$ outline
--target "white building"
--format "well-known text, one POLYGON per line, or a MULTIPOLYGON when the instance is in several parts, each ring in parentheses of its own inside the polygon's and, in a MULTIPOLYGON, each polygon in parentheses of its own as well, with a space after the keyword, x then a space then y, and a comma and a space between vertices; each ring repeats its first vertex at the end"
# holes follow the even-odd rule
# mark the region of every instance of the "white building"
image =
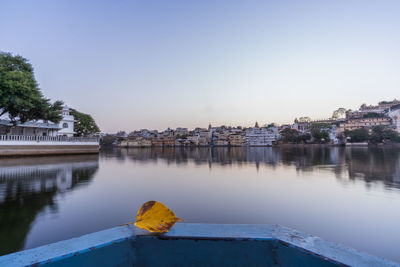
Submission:
POLYGON ((70 109, 68 106, 64 106, 61 112, 63 117, 61 121, 59 123, 59 127, 60 129, 57 134, 59 136, 64 136, 71 137, 75 134, 74 129, 74 118, 71 114, 70 116, 70 109))
POLYGON ((400 104, 398 105, 396 105, 390 108, 387 114, 392 120, 392 123, 395 129, 399 134, 400 132, 400 104))
POLYGON ((65 136, 72 137, 74 134, 74 117, 69 114, 69 108, 65 105, 62 110, 62 120, 57 124, 50 121, 38 120, 34 120, 28 121, 22 124, 13 125, 8 116, 8 112, 0 117, 0 135, 13 135, 36 136, 65 136))
POLYGON ((329 129, 326 129, 326 132, 327 130, 329 134, 329 138, 334 144, 338 144, 339 143, 339 139, 337 137, 337 126, 335 125, 331 125, 333 126, 329 129))
POLYGON ((188 129, 186 128, 182 128, 178 127, 180 128, 176 128, 175 133, 176 136, 184 136, 188 134, 188 129))
POLYGON ((254 127, 246 130, 245 138, 247 146, 271 146, 276 143, 276 142, 280 137, 279 132, 278 134, 278 129, 274 127, 270 127, 268 128, 264 127, 258 128, 260 127, 254 127))

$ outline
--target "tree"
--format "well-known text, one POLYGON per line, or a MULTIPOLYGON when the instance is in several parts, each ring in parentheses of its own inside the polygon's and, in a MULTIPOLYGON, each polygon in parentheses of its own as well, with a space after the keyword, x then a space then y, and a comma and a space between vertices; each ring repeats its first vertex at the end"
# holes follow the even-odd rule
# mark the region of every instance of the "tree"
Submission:
POLYGON ((302 123, 307 122, 311 122, 311 118, 309 117, 300 117, 298 120, 298 122, 302 123))
POLYGON ((380 143, 386 140, 389 141, 394 142, 398 142, 399 140, 399 134, 395 131, 391 129, 388 129, 381 125, 379 126, 372 127, 371 142, 376 143, 380 143))
POLYGON ((399 134, 395 131, 391 129, 385 129, 383 132, 383 140, 389 140, 393 142, 394 140, 395 142, 399 140, 399 134))
POLYGON ((385 128, 384 126, 380 125, 372 128, 372 133, 370 138, 371 142, 376 143, 381 143, 383 139, 383 132, 385 128))
POLYGON ((344 108, 339 108, 333 112, 332 117, 332 118, 337 119, 341 118, 345 118, 346 114, 346 111, 348 111, 344 108))
POLYGON ((70 114, 73 115, 75 120, 74 125, 74 129, 76 133, 75 135, 78 136, 88 136, 96 134, 100 132, 100 130, 91 115, 80 112, 74 109, 70 109, 70 114))
POLYGON ((329 136, 329 132, 328 131, 333 127, 329 124, 325 123, 313 123, 311 126, 311 134, 313 138, 317 141, 322 141, 323 138, 325 141, 329 141, 330 140, 329 136))
POLYGON ((373 112, 370 112, 365 114, 364 113, 363 118, 376 118, 383 117, 383 114, 381 114, 373 112))
POLYGON ((302 142, 304 143, 310 140, 311 140, 312 137, 311 134, 307 133, 304 133, 299 135, 297 140, 299 141, 297 142, 302 142))
POLYGON ((295 129, 285 128, 287 129, 283 129, 280 133, 283 142, 287 142, 294 143, 298 141, 300 133, 296 130, 295 129))
POLYGON ((20 56, 14 56, 9 53, 0 52, 0 116, 4 114, 8 113, 9 117, 13 124, 22 123, 31 120, 36 120, 40 119, 47 120, 57 123, 62 119, 61 113, 63 102, 57 101, 51 104, 49 99, 46 99, 41 92, 35 79, 33 68, 26 59, 20 56))
POLYGON ((109 146, 113 145, 116 140, 116 137, 113 135, 108 134, 104 136, 100 139, 100 145, 105 146, 109 146))
POLYGON ((369 138, 369 134, 367 129, 363 128, 358 128, 360 129, 350 130, 346 130, 345 132, 345 136, 351 138, 350 141, 353 142, 363 142, 368 140, 369 138))

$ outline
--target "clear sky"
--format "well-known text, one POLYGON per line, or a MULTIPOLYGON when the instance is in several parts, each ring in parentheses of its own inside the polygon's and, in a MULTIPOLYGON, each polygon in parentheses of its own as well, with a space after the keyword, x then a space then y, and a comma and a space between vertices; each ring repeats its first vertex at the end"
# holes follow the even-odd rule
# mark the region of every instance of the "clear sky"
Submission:
POLYGON ((250 126, 257 120, 260 124, 269 122, 288 123, 301 116, 309 116, 315 119, 329 117, 334 109, 342 107, 355 109, 363 103, 371 104, 400 97, 400 1, 353 1, 349 0, 335 1, 164 1, 39 1, 0 0, 0 50, 17 54, 29 59, 35 68, 36 78, 44 94, 53 100, 63 100, 71 106, 94 117, 103 131, 131 130, 143 128, 158 129, 215 125, 250 126))

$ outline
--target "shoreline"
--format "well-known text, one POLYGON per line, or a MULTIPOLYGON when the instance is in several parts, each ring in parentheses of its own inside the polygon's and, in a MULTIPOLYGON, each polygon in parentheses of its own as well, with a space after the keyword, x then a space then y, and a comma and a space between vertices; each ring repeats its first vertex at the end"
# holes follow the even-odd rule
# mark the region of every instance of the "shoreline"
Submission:
POLYGON ((212 145, 190 146, 103 146, 100 148, 120 148, 124 149, 135 148, 255 148, 266 147, 264 148, 271 147, 396 147, 400 148, 400 143, 380 143, 376 144, 370 143, 359 143, 337 144, 300 144, 282 143, 284 144, 268 145, 249 146, 245 145, 241 146, 233 145, 212 145))

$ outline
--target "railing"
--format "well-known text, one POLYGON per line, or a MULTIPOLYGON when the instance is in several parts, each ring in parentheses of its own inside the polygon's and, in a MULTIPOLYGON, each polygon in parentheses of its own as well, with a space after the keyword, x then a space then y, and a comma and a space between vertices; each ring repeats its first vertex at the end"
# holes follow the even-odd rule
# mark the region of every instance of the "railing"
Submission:
POLYGON ((27 141, 48 142, 99 142, 99 138, 97 137, 76 137, 56 136, 35 136, 15 135, 0 135, 0 141, 27 141))

